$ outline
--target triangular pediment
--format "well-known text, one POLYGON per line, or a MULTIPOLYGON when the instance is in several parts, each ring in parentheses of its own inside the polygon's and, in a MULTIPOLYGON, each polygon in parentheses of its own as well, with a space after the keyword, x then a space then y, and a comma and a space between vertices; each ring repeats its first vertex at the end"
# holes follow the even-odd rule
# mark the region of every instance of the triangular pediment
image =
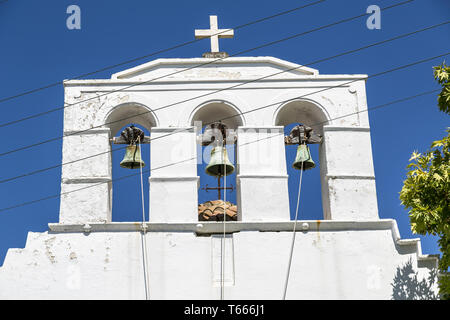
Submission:
POLYGON ((193 81, 232 80, 237 80, 252 79, 269 76, 271 77, 267 79, 291 79, 303 76, 318 75, 318 70, 296 64, 272 57, 230 57, 225 59, 194 58, 186 59, 159 59, 113 74, 111 78, 116 79, 139 81, 151 80, 172 81, 193 81))

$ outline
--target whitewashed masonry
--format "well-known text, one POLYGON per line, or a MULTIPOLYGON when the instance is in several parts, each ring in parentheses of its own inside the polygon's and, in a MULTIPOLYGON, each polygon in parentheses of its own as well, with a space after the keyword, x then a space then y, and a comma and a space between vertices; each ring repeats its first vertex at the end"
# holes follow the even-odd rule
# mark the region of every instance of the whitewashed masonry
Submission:
MULTIPOLYGON (((151 159, 144 159, 150 166, 150 219, 147 232, 150 278, 150 297, 154 299, 219 299, 218 262, 221 239, 222 225, 214 222, 197 222, 199 176, 197 172, 197 121, 207 122, 226 118, 223 122, 237 133, 237 189, 238 221, 227 223, 225 299, 281 299, 293 226, 289 213, 288 178, 284 153, 283 127, 296 121, 311 126, 325 138, 319 148, 324 221, 300 221, 292 266, 288 299, 388 299, 392 298, 395 273, 410 260, 421 277, 427 276, 437 263, 436 257, 422 255, 419 239, 401 241, 395 220, 379 220, 370 135, 365 86, 366 75, 322 75, 316 70, 271 57, 237 57, 216 61, 206 58, 178 59, 159 59, 112 75, 111 79, 65 81, 65 104, 80 103, 64 111, 63 164, 111 149, 111 138, 118 135, 120 128, 130 123, 136 123, 148 129, 153 137, 166 136, 151 142, 151 159)), ((137 222, 112 222, 111 154, 107 153, 62 167, 60 220, 49 225, 49 232, 30 233, 24 249, 9 249, 4 265, 0 269, 0 298, 91 299, 145 299, 140 233, 141 225, 137 222)))

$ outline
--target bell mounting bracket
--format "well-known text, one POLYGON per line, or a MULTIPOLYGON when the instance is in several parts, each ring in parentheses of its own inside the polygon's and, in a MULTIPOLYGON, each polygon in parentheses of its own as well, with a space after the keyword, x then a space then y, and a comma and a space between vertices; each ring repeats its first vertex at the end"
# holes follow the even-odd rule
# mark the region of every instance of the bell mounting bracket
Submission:
POLYGON ((150 142, 150 138, 149 136, 145 136, 143 130, 142 130, 138 128, 133 125, 130 125, 130 126, 124 129, 119 137, 114 137, 110 140, 115 144, 122 144, 135 145, 139 143, 140 144, 149 144, 150 142))
POLYGON ((205 128, 204 133, 199 135, 197 139, 198 143, 203 146, 207 146, 213 144, 219 145, 232 144, 236 144, 237 137, 235 133, 230 131, 224 123, 218 122, 214 122, 209 125, 205 128))
POLYGON ((314 133, 313 129, 312 128, 305 125, 298 125, 294 127, 293 127, 289 135, 285 136, 284 140, 286 145, 303 144, 317 144, 322 142, 323 137, 319 134, 314 133))

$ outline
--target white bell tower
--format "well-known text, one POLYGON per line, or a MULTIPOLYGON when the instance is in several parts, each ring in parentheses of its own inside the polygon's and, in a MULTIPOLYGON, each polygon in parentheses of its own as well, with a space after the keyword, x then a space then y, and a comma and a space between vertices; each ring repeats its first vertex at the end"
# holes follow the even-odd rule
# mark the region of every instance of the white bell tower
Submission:
MULTIPOLYGON (((365 92, 365 75, 319 75, 318 71, 269 57, 229 58, 202 66, 207 59, 161 59, 115 74, 109 82, 120 90, 122 82, 145 81, 160 74, 159 67, 168 73, 177 68, 191 68, 189 79, 180 73, 179 78, 160 85, 164 89, 145 92, 128 90, 93 100, 88 99, 99 94, 91 84, 87 92, 82 87, 86 80, 66 82, 66 104, 86 99, 90 107, 79 110, 71 108, 66 109, 64 129, 66 137, 63 146, 63 163, 82 158, 88 158, 63 167, 60 223, 86 222, 111 222, 111 210, 111 140, 124 122, 119 120, 124 117, 147 128, 151 133, 152 158, 148 160, 152 169, 150 181, 150 219, 154 222, 191 222, 195 220, 199 182, 197 171, 197 135, 195 122, 209 123, 222 119, 236 133, 238 206, 240 221, 289 221, 289 211, 286 162, 284 154, 284 126, 297 122, 310 126, 323 137, 320 149, 320 165, 324 216, 326 220, 378 220, 378 212, 369 125, 365 92), (249 83, 251 73, 262 77, 278 71, 281 67, 290 71, 262 81, 249 83), (235 86, 237 74, 242 85, 238 90, 226 90, 227 86, 235 86), (203 89, 207 94, 204 99, 195 98, 195 94, 203 89), (161 90, 173 90, 174 94, 168 95, 161 90), (69 191, 90 186, 83 191, 75 192, 69 191), (103 156, 88 157, 103 151, 103 156), (329 88, 317 93, 317 87, 329 88), (188 99, 182 97, 189 97, 190 102, 177 103, 188 99), (215 80, 220 87, 212 85, 215 80), (204 68, 206 77, 202 73, 204 68)), ((103 90, 101 82, 96 80, 98 90, 103 90)), ((150 82, 145 87, 155 87, 156 83, 150 82)))
POLYGON ((271 57, 231 57, 219 51, 218 38, 234 36, 232 29, 218 29, 217 17, 211 16, 211 30, 196 30, 195 37, 211 37, 211 57, 159 59, 113 74, 110 79, 64 81, 65 104, 77 104, 64 110, 64 133, 62 163, 60 221, 49 224, 48 233, 29 233, 25 249, 10 249, 0 273, 0 289, 0 298, 87 299, 220 299, 282 299, 291 242, 295 239, 287 299, 392 299, 397 272, 408 263, 424 277, 437 267, 437 257, 421 254, 420 239, 401 240, 395 219, 379 219, 366 94, 366 75, 320 75, 318 70, 271 57), (198 221, 200 175, 198 171, 200 131, 197 123, 204 125, 220 120, 226 125, 236 144, 237 221, 198 221), (150 170, 149 187, 149 221, 113 222, 111 217, 113 196, 111 147, 120 130, 129 123, 139 124, 150 132, 151 159, 143 159, 150 170), (294 222, 290 217, 287 162, 290 166, 293 159, 285 159, 286 142, 284 128, 291 123, 302 123, 323 137, 319 149, 320 174, 324 220, 302 220, 293 239, 294 222))

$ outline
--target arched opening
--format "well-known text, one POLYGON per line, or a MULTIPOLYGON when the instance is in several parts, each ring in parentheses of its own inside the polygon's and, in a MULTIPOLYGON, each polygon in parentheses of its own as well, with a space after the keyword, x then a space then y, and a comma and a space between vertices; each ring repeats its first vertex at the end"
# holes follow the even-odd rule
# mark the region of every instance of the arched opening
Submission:
POLYGON ((230 129, 236 130, 238 126, 242 126, 245 124, 245 120, 242 115, 238 108, 232 104, 228 102, 220 100, 212 100, 214 101, 209 101, 200 105, 195 109, 191 115, 190 120, 191 125, 194 126, 196 122, 202 122, 202 126, 205 126, 214 122, 219 121, 226 125, 230 129))
POLYGON ((132 125, 137 128, 143 131, 146 137, 150 137, 150 128, 156 125, 156 121, 151 111, 143 105, 135 103, 128 103, 116 107, 109 113, 105 122, 110 129, 111 139, 111 166, 113 183, 111 192, 112 218, 112 222, 129 222, 142 221, 142 193, 144 198, 144 210, 145 220, 149 221, 149 194, 150 158, 150 144, 145 141, 140 146, 141 158, 144 164, 142 168, 142 185, 143 193, 141 190, 141 171, 139 166, 135 166, 131 169, 122 167, 120 164, 124 159, 128 144, 125 143, 117 144, 113 142, 113 137, 120 138, 121 132, 132 125))
MULTIPOLYGON (((223 221, 224 215, 227 220, 237 220, 236 175, 238 170, 236 162, 236 152, 235 133, 238 126, 242 126, 244 122, 240 112, 232 105, 223 101, 211 101, 200 106, 195 110, 191 117, 191 124, 197 128, 197 135, 201 137, 199 141, 197 154, 198 158, 197 173, 200 178, 200 187, 198 191, 199 207, 199 221, 223 221), (228 157, 229 162, 234 168, 232 173, 225 176, 215 176, 207 173, 208 165, 219 162, 223 160, 226 161, 228 157), (226 149, 225 153, 217 152, 219 145, 226 149), (226 216, 223 211, 223 200, 225 200, 226 216), (215 143, 216 139, 220 136, 220 144, 215 143), (204 142, 211 139, 215 141, 209 144, 204 142), (222 133, 226 134, 224 139, 222 133)), ((223 168, 222 164, 219 168, 223 168)))
POLYGON ((129 123, 137 124, 144 127, 148 130, 153 127, 157 126, 156 118, 153 112, 147 107, 139 103, 129 102, 117 106, 112 109, 107 115, 104 124, 110 129, 112 137, 116 133, 120 133, 120 129, 126 127, 129 123))
MULTIPOLYGON (((299 208, 298 219, 303 220, 320 220, 324 219, 322 200, 322 196, 323 174, 324 170, 321 166, 326 165, 321 160, 323 157, 323 141, 319 144, 308 144, 311 156, 315 164, 314 168, 303 171, 299 208)), ((284 135, 288 136, 293 128, 298 125, 305 125, 312 128, 314 133, 323 136, 323 126, 327 124, 328 118, 322 108, 312 101, 304 100, 295 100, 282 105, 277 111, 275 117, 275 125, 284 126, 284 135)), ((300 170, 294 168, 293 164, 296 158, 298 145, 285 145, 285 151, 287 172, 289 177, 288 180, 290 213, 291 219, 295 219, 300 179, 300 170)))

